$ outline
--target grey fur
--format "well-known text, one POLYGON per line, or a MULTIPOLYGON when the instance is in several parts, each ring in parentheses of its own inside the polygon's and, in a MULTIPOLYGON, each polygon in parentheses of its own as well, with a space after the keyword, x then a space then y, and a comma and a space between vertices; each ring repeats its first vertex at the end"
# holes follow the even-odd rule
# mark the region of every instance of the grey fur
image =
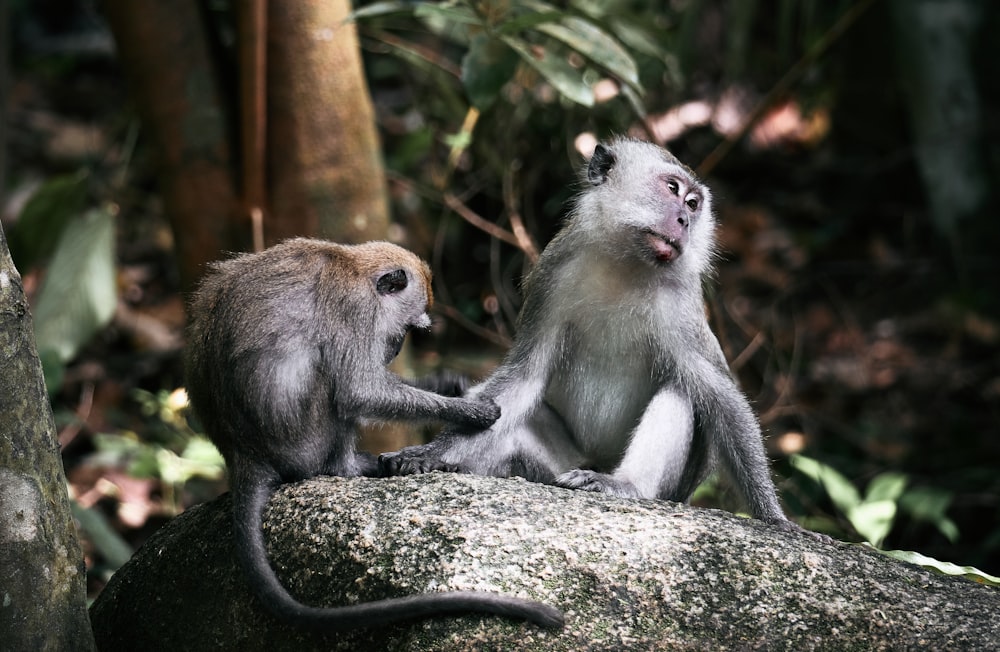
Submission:
POLYGON ((731 374, 722 351, 706 320, 702 288, 716 254, 710 189, 664 148, 634 140, 618 139, 597 148, 584 177, 590 183, 579 196, 566 225, 548 245, 525 283, 525 296, 514 344, 499 369, 467 395, 495 401, 502 409, 501 419, 474 437, 448 430, 429 444, 380 456, 383 474, 403 474, 441 469, 502 476, 517 474, 536 481, 624 496, 686 501, 718 460, 729 473, 755 517, 786 525, 770 475, 758 421, 731 374))
POLYGON ((549 627, 562 624, 562 614, 547 605, 496 594, 475 592, 436 593, 335 608, 315 608, 300 604, 288 594, 269 565, 261 525, 263 509, 277 485, 323 474, 343 476, 374 475, 378 466, 372 456, 356 452, 359 422, 364 419, 439 420, 464 430, 487 428, 499 417, 499 409, 491 400, 458 397, 464 387, 455 377, 405 382, 385 367, 397 353, 408 330, 430 326, 426 311, 431 301, 429 267, 414 254, 389 243, 375 242, 352 246, 296 238, 257 254, 247 254, 213 265, 193 300, 186 352, 187 392, 208 434, 225 457, 230 475, 237 554, 261 603, 285 619, 312 628, 330 631, 442 614, 479 611, 529 619, 549 627))

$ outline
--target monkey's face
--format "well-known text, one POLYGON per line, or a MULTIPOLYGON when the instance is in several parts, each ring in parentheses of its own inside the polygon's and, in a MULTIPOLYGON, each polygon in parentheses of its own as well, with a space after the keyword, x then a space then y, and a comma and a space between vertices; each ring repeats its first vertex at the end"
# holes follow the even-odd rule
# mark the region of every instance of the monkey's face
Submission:
POLYGON ((608 145, 598 145, 587 169, 587 177, 592 187, 581 196, 577 214, 586 220, 584 227, 595 232, 596 240, 615 256, 633 263, 637 260, 656 270, 670 270, 671 274, 702 273, 709 268, 714 246, 714 219, 711 214, 711 193, 693 173, 665 150, 654 145, 632 140, 617 140, 608 145))
POLYGON ((429 293, 429 289, 424 286, 423 275, 403 266, 385 271, 380 271, 373 280, 374 286, 380 302, 386 327, 386 352, 385 363, 389 362, 398 355, 407 334, 412 328, 425 329, 430 328, 431 320, 427 313, 429 293))

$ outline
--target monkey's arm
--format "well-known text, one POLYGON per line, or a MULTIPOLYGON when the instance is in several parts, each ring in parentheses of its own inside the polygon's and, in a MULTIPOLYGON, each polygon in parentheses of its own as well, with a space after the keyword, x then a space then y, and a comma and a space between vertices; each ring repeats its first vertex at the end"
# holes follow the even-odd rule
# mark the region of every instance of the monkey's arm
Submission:
POLYGON ((414 420, 443 421, 464 430, 480 430, 493 424, 500 415, 500 409, 493 401, 444 396, 409 385, 397 376, 382 368, 371 369, 362 383, 358 377, 352 382, 342 383, 337 392, 336 400, 342 412, 359 417, 392 420, 414 420))
MULTIPOLYGON (((548 428, 557 420, 544 405, 544 394, 555 358, 562 345, 557 329, 548 329, 557 334, 548 338, 526 336, 521 338, 492 376, 469 391, 469 398, 492 401, 501 407, 502 415, 488 430, 472 434, 447 429, 428 444, 405 448, 398 452, 382 454, 379 458, 380 473, 386 476, 425 473, 437 470, 499 476, 520 475, 532 480, 551 481, 558 472, 548 451, 534 442, 563 435, 564 426, 548 428), (536 435, 539 429, 544 430, 542 438, 536 435)), ((521 332, 532 329, 532 324, 522 325, 521 332)))
POLYGON ((707 437, 727 473, 740 492, 753 517, 766 521, 783 523, 788 521, 779 504, 770 471, 759 423, 748 401, 727 369, 723 371, 704 358, 698 376, 698 394, 695 398, 695 409, 707 437))

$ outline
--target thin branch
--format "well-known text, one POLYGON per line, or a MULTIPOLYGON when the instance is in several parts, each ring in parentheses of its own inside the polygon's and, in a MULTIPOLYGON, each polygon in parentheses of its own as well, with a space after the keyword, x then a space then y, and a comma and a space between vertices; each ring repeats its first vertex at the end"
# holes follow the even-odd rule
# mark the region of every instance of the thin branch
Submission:
POLYGON ((508 166, 504 176, 503 183, 504 201, 506 205, 513 234, 518 242, 518 246, 525 254, 532 265, 536 264, 539 257, 538 248, 525 227, 518 208, 517 194, 514 188, 514 178, 515 172, 512 166, 508 166))
POLYGON ((483 327, 470 320, 457 309, 450 305, 436 301, 434 305, 436 309, 450 319, 477 335, 494 343, 504 347, 509 348, 511 344, 511 339, 489 329, 483 327))
POLYGON ((490 235, 519 249, 523 250, 520 241, 513 233, 502 228, 480 216, 469 208, 450 191, 446 191, 443 195, 443 201, 448 207, 469 223, 490 235))

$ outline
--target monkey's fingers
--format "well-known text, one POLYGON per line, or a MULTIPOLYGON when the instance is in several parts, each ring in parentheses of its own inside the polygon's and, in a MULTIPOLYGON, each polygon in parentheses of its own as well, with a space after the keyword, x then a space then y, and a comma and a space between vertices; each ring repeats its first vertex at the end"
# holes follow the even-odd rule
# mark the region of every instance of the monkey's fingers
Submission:
POLYGON ((379 475, 385 477, 412 475, 429 473, 434 471, 455 472, 465 472, 459 465, 447 463, 437 457, 420 451, 418 446, 396 452, 381 454, 378 459, 379 475))
POLYGON ((640 494, 636 488, 631 482, 617 479, 610 475, 590 470, 576 469, 558 476, 555 480, 554 485, 571 489, 603 493, 625 498, 639 498, 640 494))
POLYGON ((453 425, 452 431, 464 434, 473 434, 486 429, 493 425, 501 416, 501 408, 491 400, 474 399, 470 400, 461 399, 465 402, 467 408, 461 420, 451 420, 453 425))

